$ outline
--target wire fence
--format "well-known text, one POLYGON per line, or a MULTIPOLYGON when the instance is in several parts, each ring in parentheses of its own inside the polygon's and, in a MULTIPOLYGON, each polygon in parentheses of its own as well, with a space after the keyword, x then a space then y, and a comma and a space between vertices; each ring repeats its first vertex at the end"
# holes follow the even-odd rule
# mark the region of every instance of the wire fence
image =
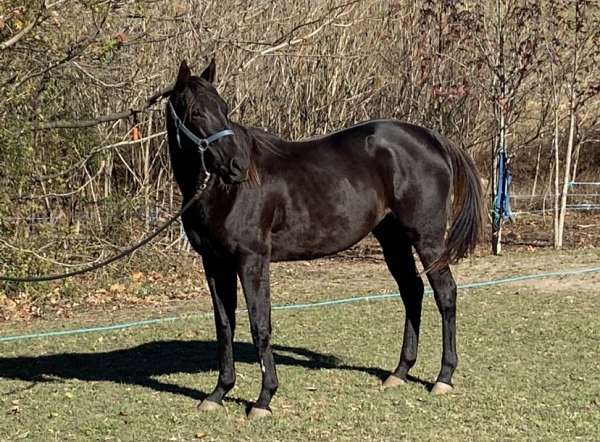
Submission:
MULTIPOLYGON (((525 214, 539 214, 550 213, 554 211, 554 198, 562 196, 551 193, 545 194, 515 194, 511 195, 511 205, 513 208, 513 215, 517 216, 525 214)), ((574 181, 569 183, 569 189, 573 189, 578 186, 582 186, 583 190, 579 190, 567 194, 567 200, 566 209, 569 211, 596 211, 600 210, 600 192, 590 189, 590 192, 585 192, 586 186, 596 187, 600 187, 600 182, 576 182, 574 181)))

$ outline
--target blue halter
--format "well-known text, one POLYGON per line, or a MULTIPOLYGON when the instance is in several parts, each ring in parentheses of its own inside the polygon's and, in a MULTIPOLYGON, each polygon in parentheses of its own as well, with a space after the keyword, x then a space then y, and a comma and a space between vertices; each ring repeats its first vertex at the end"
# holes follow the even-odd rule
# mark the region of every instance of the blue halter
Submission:
POLYGON ((204 153, 210 146, 212 144, 227 136, 233 136, 234 134, 233 130, 227 128, 205 138, 200 138, 190 131, 179 117, 176 112, 170 99, 168 102, 169 109, 175 125, 177 142, 180 149, 181 146, 180 132, 183 132, 186 137, 195 144, 200 154, 202 167, 205 174, 204 182, 201 186, 202 189, 206 188, 210 175, 206 167, 204 159, 204 153))

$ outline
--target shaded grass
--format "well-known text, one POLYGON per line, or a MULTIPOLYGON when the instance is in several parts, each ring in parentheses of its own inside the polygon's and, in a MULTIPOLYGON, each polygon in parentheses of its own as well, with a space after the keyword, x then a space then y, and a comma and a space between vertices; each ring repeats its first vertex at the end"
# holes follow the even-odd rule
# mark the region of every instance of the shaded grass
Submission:
POLYGON ((559 284, 540 293, 529 286, 467 291, 461 298, 459 308, 459 367, 455 375, 456 393, 447 397, 432 397, 426 388, 437 373, 440 357, 440 321, 432 297, 426 297, 419 360, 412 373, 417 380, 397 390, 380 391, 380 378, 397 363, 403 313, 398 301, 374 302, 303 311, 275 311, 273 315, 280 389, 272 404, 276 419, 249 423, 244 416, 245 406, 259 394, 259 371, 249 339, 247 319, 240 314, 236 347, 238 382, 226 404, 227 413, 197 414, 194 404, 212 389, 216 378, 214 334, 211 318, 200 318, 121 332, 2 344, 0 363, 0 440, 192 440, 199 431, 207 434, 206 440, 399 440, 501 440, 512 439, 557 440, 596 440, 600 423, 600 359, 598 355, 600 293, 565 289, 559 284))

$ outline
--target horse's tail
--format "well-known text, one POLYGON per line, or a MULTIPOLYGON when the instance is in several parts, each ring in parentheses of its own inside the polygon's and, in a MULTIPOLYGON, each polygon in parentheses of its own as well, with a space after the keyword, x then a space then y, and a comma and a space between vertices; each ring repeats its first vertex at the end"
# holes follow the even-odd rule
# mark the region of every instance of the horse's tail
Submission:
POLYGON ((452 222, 446 236, 445 251, 428 269, 440 269, 456 262, 473 251, 476 245, 482 237, 485 220, 484 209, 484 198, 480 178, 473 160, 464 150, 458 147, 442 136, 434 132, 435 137, 445 149, 450 160, 453 176, 452 222))

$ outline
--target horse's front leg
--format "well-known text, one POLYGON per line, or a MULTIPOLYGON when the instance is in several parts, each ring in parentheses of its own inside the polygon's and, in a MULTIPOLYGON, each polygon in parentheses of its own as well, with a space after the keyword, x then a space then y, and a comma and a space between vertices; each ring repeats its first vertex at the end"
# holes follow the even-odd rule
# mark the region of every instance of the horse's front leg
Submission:
POLYGON ((252 337, 257 352, 262 374, 262 387, 258 398, 248 414, 249 419, 271 415, 269 404, 278 387, 278 383, 271 343, 271 311, 269 278, 270 256, 255 254, 248 254, 241 257, 238 272, 243 289, 249 314, 252 337))
POLYGON ((224 397, 233 387, 235 383, 235 374, 233 348, 233 341, 235 329, 235 312, 237 304, 237 287, 236 268, 234 264, 203 255, 203 264, 213 303, 218 347, 219 377, 214 391, 201 402, 198 407, 202 412, 220 408, 224 397))

